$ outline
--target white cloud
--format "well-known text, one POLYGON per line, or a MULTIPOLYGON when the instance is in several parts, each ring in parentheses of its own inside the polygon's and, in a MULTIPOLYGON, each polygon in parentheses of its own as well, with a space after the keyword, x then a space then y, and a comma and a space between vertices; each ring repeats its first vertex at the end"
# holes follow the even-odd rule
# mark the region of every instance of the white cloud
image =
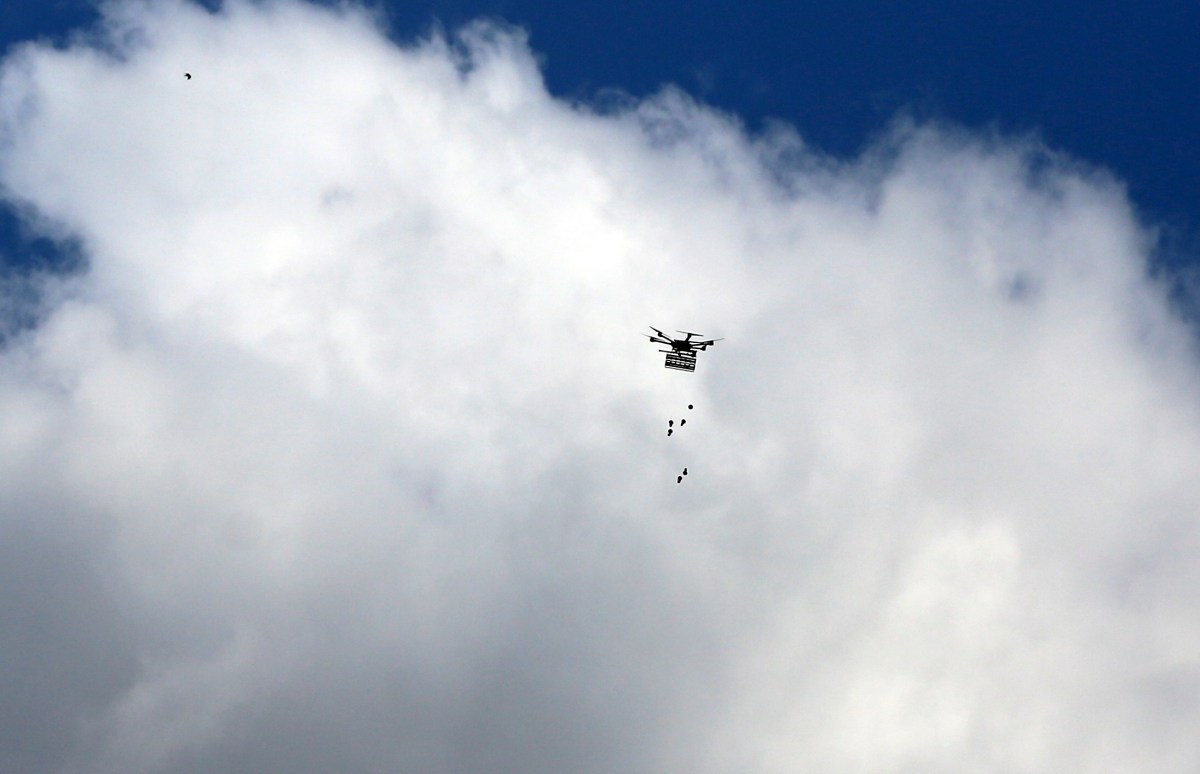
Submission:
POLYGON ((672 91, 608 115, 549 97, 521 33, 486 25, 402 47, 383 38, 366 14, 283 3, 231 5, 217 16, 178 2, 112 4, 100 47, 22 48, 5 60, 0 88, 0 184, 56 228, 82 238, 89 269, 65 284, 41 322, 0 354, 0 567, 6 592, 0 608, 0 764, 25 771, 930 771, 1195 770, 1200 674, 1197 586, 1200 430, 1194 341, 1144 271, 1150 244, 1117 183, 1026 141, 901 124, 860 160, 821 159, 785 127, 754 139, 729 118, 672 91), (691 375, 666 371, 639 331, 648 323, 726 336, 691 375), (666 420, 690 420, 668 440, 666 420))

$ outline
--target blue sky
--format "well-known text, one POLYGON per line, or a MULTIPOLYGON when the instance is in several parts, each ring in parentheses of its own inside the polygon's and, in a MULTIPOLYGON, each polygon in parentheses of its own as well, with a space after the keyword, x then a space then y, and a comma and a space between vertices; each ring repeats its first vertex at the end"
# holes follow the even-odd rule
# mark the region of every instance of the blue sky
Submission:
MULTIPOLYGON (((899 112, 1009 133, 1036 132, 1055 148, 1110 170, 1128 185, 1130 196, 1148 221, 1167 226, 1168 262, 1192 259, 1200 216, 1200 146, 1194 139, 1200 121, 1200 61, 1193 36, 1200 27, 1200 6, 1193 3, 1035 2, 775 3, 719 0, 639 2, 553 3, 523 0, 441 1, 424 3, 382 2, 396 38, 406 39, 425 30, 434 17, 450 28, 480 16, 504 20, 528 29, 533 50, 544 56, 544 75, 552 93, 589 99, 601 90, 614 87, 642 96, 670 82, 757 127, 772 117, 793 123, 809 143, 838 156, 852 156, 899 112)), ((58 36, 93 19, 90 3, 72 0, 45 3, 20 0, 4 4, 0 40, 4 45, 41 36, 58 36)), ((12 239, 11 216, 0 227, 12 239)))

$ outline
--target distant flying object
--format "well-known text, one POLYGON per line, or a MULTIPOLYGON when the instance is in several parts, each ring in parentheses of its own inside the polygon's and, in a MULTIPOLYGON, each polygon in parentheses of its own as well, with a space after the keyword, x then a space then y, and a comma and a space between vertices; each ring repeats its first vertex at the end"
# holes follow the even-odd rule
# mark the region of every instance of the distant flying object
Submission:
POLYGON ((685 339, 680 340, 669 338, 664 332, 652 326, 648 326, 658 335, 641 334, 649 338, 652 342, 669 345, 671 350, 658 350, 666 354, 665 368, 695 372, 697 353, 723 339, 701 340, 692 338, 701 335, 685 331, 676 331, 685 335, 685 339))
POLYGON ((189 80, 192 79, 192 75, 189 73, 185 73, 185 78, 189 80))

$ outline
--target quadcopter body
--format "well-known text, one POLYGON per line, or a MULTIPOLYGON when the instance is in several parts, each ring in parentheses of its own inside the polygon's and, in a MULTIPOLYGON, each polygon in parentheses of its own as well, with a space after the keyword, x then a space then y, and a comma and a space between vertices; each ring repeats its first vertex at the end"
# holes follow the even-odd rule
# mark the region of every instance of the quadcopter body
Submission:
POLYGON ((666 353, 665 368, 693 372, 695 371, 697 353, 706 349, 722 339, 716 339, 704 340, 699 338, 700 334, 684 331, 677 331, 686 337, 682 339, 673 339, 657 328, 650 326, 656 335, 645 334, 652 342, 668 345, 670 349, 658 351, 666 353))

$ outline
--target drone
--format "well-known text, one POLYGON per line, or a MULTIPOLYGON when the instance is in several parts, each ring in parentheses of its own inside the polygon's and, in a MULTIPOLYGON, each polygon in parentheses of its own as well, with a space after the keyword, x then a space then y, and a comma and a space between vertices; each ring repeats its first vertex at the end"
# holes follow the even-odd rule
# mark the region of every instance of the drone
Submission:
POLYGON ((658 350, 666 354, 664 368, 695 372, 697 352, 706 350, 710 346, 723 339, 701 340, 697 338, 700 334, 684 331, 676 331, 685 335, 685 339, 672 339, 659 329, 649 326, 657 335, 641 334, 649 338, 652 342, 669 345, 671 350, 658 350))

